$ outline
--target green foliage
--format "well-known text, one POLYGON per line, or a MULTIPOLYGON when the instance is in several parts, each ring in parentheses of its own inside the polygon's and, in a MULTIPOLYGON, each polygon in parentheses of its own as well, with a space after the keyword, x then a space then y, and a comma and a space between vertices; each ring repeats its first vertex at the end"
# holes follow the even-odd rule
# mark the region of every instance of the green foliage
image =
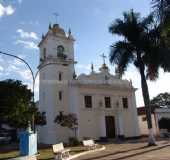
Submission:
POLYGON ((56 117, 54 121, 59 124, 63 127, 66 127, 70 129, 75 129, 73 128, 77 127, 78 124, 77 119, 75 114, 72 114, 64 115, 61 111, 60 114, 56 117))
POLYGON ((22 128, 27 128, 28 126, 28 122, 30 121, 31 123, 32 119, 33 115, 34 115, 36 123, 41 124, 45 123, 45 119, 43 115, 39 112, 32 100, 32 98, 33 94, 32 94, 31 90, 27 89, 27 86, 22 84, 21 81, 8 79, 9 80, 0 81, 0 124, 5 123, 6 123, 12 127, 21 129, 22 128))
POLYGON ((161 35, 162 41, 166 46, 170 47, 170 1, 168 0, 152 0, 153 8, 154 8, 154 12, 156 16, 156 18, 159 24, 161 31, 161 35))
POLYGON ((74 131, 74 134, 76 138, 77 136, 78 121, 77 118, 75 114, 72 114, 64 115, 63 112, 60 112, 60 114, 56 116, 55 120, 53 121, 63 127, 66 127, 74 131))
POLYGON ((156 17, 159 22, 165 24, 169 23, 170 17, 170 1, 168 0, 152 0, 152 3, 154 11, 157 17, 156 17))
MULTIPOLYGON (((158 77, 159 73, 159 69, 160 67, 164 69, 164 71, 170 71, 170 53, 169 55, 170 50, 163 45, 162 46, 160 26, 155 23, 154 18, 152 14, 145 18, 141 18, 139 13, 136 13, 131 10, 123 14, 123 19, 117 19, 110 25, 109 30, 111 34, 120 36, 121 40, 114 43, 111 47, 110 58, 110 62, 116 66, 117 71, 121 77, 127 69, 129 64, 133 63, 139 71, 141 78, 141 85, 144 102, 146 110, 148 129, 152 128, 151 112, 149 92, 147 83, 146 78, 149 78, 150 80, 154 80, 158 77)), ((149 144, 147 145, 155 145, 155 139, 150 135, 148 140, 149 144)))
POLYGON ((151 104, 157 106, 165 106, 170 105, 170 93, 164 92, 166 93, 161 93, 155 97, 151 100, 151 104))
POLYGON ((124 74, 124 73, 127 69, 127 68, 130 63, 134 63, 137 68, 140 69, 142 62, 146 70, 146 76, 152 80, 155 80, 158 76, 159 67, 161 67, 166 71, 170 71, 170 66, 169 62, 170 58, 169 49, 162 46, 160 42, 160 31, 159 27, 154 21, 153 15, 152 14, 145 18, 141 18, 139 13, 136 13, 132 10, 123 14, 124 18, 123 20, 119 19, 117 19, 110 25, 109 30, 110 34, 115 34, 120 36, 124 38, 121 40, 115 43, 111 46, 110 58, 110 62, 116 64, 120 74, 124 74))
POLYGON ((70 137, 69 140, 69 145, 72 146, 76 146, 80 145, 80 143, 76 137, 70 137))

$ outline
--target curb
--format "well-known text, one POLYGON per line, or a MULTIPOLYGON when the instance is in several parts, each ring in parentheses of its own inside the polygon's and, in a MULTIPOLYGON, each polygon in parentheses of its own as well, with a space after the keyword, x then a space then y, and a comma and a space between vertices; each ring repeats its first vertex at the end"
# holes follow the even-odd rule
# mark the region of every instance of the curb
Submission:
POLYGON ((101 148, 87 151, 85 151, 81 153, 74 155, 70 156, 68 160, 71 160, 79 157, 84 155, 96 152, 105 150, 106 148, 107 147, 103 146, 101 148))
MULTIPOLYGON (((71 160, 79 157, 84 155, 96 152, 105 150, 106 148, 107 147, 103 146, 102 147, 97 149, 85 151, 74 155, 72 155, 68 158, 64 160, 71 160)), ((19 157, 10 159, 8 160, 36 160, 36 156, 27 156, 23 157, 19 157)))

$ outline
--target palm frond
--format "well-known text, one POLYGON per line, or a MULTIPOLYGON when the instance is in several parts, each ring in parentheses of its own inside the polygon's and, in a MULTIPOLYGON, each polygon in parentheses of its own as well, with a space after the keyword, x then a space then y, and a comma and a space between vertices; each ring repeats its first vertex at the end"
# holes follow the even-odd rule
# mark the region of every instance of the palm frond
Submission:
POLYGON ((142 26, 150 21, 148 20, 151 20, 151 17, 148 18, 143 21, 142 20, 139 13, 133 12, 133 10, 128 11, 130 12, 124 12, 123 15, 124 16, 123 20, 119 19, 117 19, 111 24, 109 28, 109 32, 113 34, 118 34, 116 35, 122 36, 130 42, 136 43, 140 37, 141 31, 142 33, 145 28, 142 26), (143 24, 140 23, 143 22, 143 24))
POLYGON ((170 60, 169 62, 170 58, 170 48, 161 48, 160 51, 162 53, 161 56, 161 66, 165 72, 170 72, 170 60))
POLYGON ((131 44, 124 41, 118 41, 117 43, 112 46, 111 47, 110 57, 110 61, 112 64, 116 64, 118 67, 120 75, 121 74, 123 74, 126 70, 129 63, 131 63, 134 57, 133 54, 134 49, 132 45, 131 44))
POLYGON ((109 32, 113 34, 121 35, 125 35, 124 34, 126 27, 124 23, 121 19, 117 19, 110 25, 109 30, 109 32))
POLYGON ((152 0, 152 4, 154 11, 157 16, 157 19, 161 22, 159 23, 163 23, 167 20, 165 19, 170 19, 168 18, 170 15, 170 0, 152 0))
POLYGON ((144 47, 145 51, 145 53, 142 58, 143 58, 143 62, 145 63, 146 67, 146 75, 148 79, 152 80, 156 80, 158 78, 159 74, 159 69, 161 65, 161 55, 160 48, 157 44, 156 42, 152 41, 152 39, 146 39, 146 43, 144 47))
POLYGON ((141 25, 145 28, 149 26, 153 23, 154 23, 154 19, 153 14, 152 12, 150 15, 142 19, 144 20, 141 21, 141 25))

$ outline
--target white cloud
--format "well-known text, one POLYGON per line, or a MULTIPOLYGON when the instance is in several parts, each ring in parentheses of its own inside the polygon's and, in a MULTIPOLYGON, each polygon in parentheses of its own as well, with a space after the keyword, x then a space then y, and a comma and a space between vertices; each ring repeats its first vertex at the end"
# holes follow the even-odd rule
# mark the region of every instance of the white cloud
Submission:
POLYGON ((20 44, 24 46, 25 48, 30 49, 34 49, 38 50, 37 44, 35 42, 31 41, 18 40, 14 43, 16 44, 20 44))
POLYGON ((25 64, 23 64, 19 66, 16 65, 14 61, 14 64, 9 65, 8 63, 7 72, 10 73, 14 73, 18 75, 23 79, 21 80, 25 80, 23 81, 30 80, 28 81, 32 80, 32 76, 30 70, 23 65, 25 64))
POLYGON ((23 66, 24 65, 22 61, 20 61, 17 59, 16 58, 13 62, 14 65, 17 66, 23 66))
POLYGON ((23 79, 28 80, 32 80, 32 78, 30 70, 26 69, 21 69, 23 70, 18 70, 18 73, 23 79))
POLYGON ((23 59, 26 58, 26 55, 22 54, 18 54, 17 56, 23 59))
POLYGON ((8 70, 9 72, 14 71, 15 71, 15 72, 19 70, 19 68, 12 64, 13 65, 9 65, 8 70))
MULTIPOLYGON (((30 71, 26 66, 25 64, 16 59, 9 59, 3 58, 0 54, 0 78, 7 78, 5 79, 12 78, 22 80, 22 83, 28 86, 28 88, 32 90, 32 76, 30 71)), ((39 85, 38 79, 39 75, 36 80, 35 91, 35 96, 37 100, 38 98, 38 90, 39 86, 38 83, 39 85)), ((23 58, 25 56, 23 55, 18 55, 18 56, 23 58)))
POLYGON ((22 30, 24 29, 18 29, 17 32, 18 33, 20 34, 20 38, 25 39, 29 39, 30 38, 36 40, 38 40, 38 37, 36 33, 34 32, 26 32, 22 30))
POLYGON ((0 62, 4 62, 2 55, 0 55, 0 62))
POLYGON ((12 15, 15 11, 15 10, 12 6, 8 6, 4 9, 6 10, 6 15, 12 15))
POLYGON ((15 8, 14 10, 13 6, 9 5, 7 7, 3 6, 0 2, 0 17, 4 16, 8 16, 11 15, 15 12, 15 8))
POLYGON ((1 73, 4 69, 1 65, 0 67, 0 71, 1 73))

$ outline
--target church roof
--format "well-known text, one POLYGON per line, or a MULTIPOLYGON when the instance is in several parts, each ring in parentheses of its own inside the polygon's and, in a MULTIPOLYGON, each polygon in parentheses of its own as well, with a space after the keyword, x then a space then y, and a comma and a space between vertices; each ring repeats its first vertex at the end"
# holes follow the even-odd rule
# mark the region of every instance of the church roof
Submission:
POLYGON ((52 30, 54 34, 63 35, 61 36, 66 36, 64 29, 63 29, 58 25, 60 24, 54 24, 52 30))
POLYGON ((130 87, 131 85, 129 81, 128 80, 124 80, 120 79, 116 76, 109 74, 111 73, 105 74, 101 72, 97 73, 93 73, 88 75, 84 74, 80 74, 82 75, 78 76, 77 81, 82 84, 92 84, 99 85, 103 84, 110 85, 119 86, 123 85, 127 87, 130 87))
POLYGON ((100 67, 99 72, 95 72, 92 70, 93 71, 89 74, 80 74, 74 82, 73 84, 82 85, 98 86, 99 87, 104 85, 105 87, 108 86, 108 87, 111 86, 115 88, 123 88, 134 89, 131 82, 127 80, 120 79, 118 75, 114 75, 110 74, 108 66, 105 64, 103 64, 101 68, 100 67))

